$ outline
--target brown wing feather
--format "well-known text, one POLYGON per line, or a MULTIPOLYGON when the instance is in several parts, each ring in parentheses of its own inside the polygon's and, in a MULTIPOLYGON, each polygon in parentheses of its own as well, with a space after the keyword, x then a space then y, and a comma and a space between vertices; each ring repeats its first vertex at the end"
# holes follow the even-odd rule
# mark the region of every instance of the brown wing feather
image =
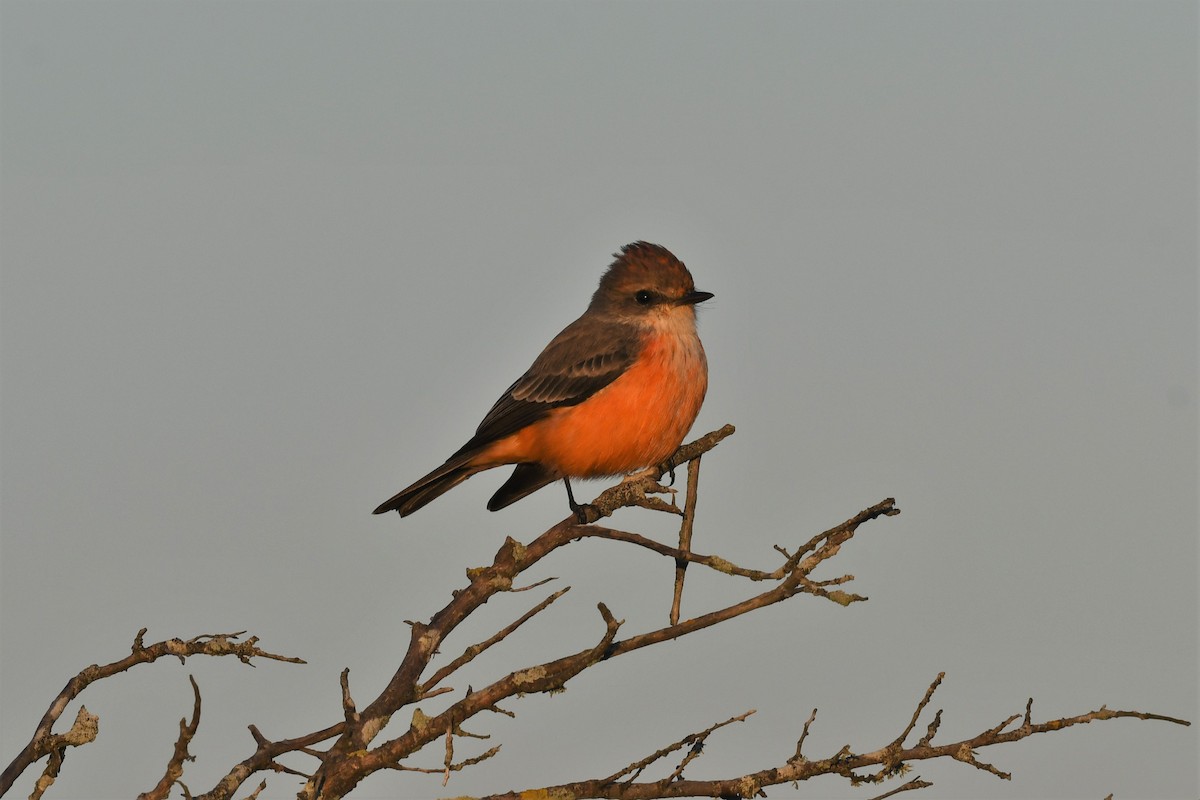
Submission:
MULTIPOLYGON (((470 458, 480 449, 519 430, 545 416, 554 408, 581 403, 621 375, 636 360, 637 334, 627 326, 590 320, 583 324, 577 320, 550 343, 526 373, 507 390, 484 417, 474 437, 448 458, 444 464, 379 506, 374 513, 396 510, 403 516, 412 513, 481 469, 469 465, 470 458)), ((503 507, 559 478, 538 465, 520 465, 488 505, 492 510, 503 507)))
POLYGON ((484 417, 475 435, 458 453, 466 453, 508 436, 542 418, 554 408, 579 404, 612 382, 629 368, 638 355, 636 330, 627 325, 578 320, 561 332, 539 356, 529 370, 504 393, 484 417))

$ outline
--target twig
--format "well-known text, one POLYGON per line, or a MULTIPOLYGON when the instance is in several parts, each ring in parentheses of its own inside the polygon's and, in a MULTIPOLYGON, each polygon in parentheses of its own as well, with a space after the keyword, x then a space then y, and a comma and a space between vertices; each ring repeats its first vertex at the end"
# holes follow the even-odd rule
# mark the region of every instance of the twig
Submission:
POLYGON ((39 800, 47 789, 55 782, 65 758, 68 747, 78 747, 94 741, 98 734, 98 717, 88 712, 86 706, 81 706, 72 727, 65 734, 53 734, 44 739, 43 746, 50 756, 42 774, 36 782, 34 790, 30 796, 31 800, 39 800))
POLYGON ((419 694, 428 697, 431 689, 455 671, 489 648, 505 638, 534 616, 542 611, 571 589, 568 586, 551 594, 516 620, 486 640, 470 646, 458 657, 440 669, 428 680, 419 687, 419 694))
MULTIPOLYGON (((399 763, 445 733, 449 718, 458 724, 514 695, 559 690, 575 674, 600 660, 609 659, 658 642, 683 636, 801 593, 813 594, 845 605, 865 598, 839 590, 830 590, 808 579, 807 575, 836 553, 864 522, 899 512, 890 498, 867 509, 813 539, 808 548, 775 572, 782 576, 776 587, 736 604, 658 630, 641 633, 619 641, 615 639, 617 625, 602 607, 610 632, 599 646, 516 672, 468 695, 434 718, 416 712, 407 732, 371 748, 371 742, 398 709, 420 699, 422 685, 414 681, 437 651, 441 642, 459 623, 496 593, 510 591, 516 577, 562 546, 583 536, 605 536, 605 532, 568 517, 526 545, 509 538, 503 543, 490 566, 469 570, 470 585, 457 591, 450 603, 425 623, 412 622, 408 652, 390 682, 373 702, 360 710, 360 721, 346 727, 300 795, 300 800, 343 796, 369 774, 399 763)), ((224 800, 215 796, 204 800, 224 800)))
POLYGON ((908 782, 894 789, 870 799, 871 800, 881 800, 908 791, 927 788, 933 785, 931 782, 925 781, 918 778, 914 778, 908 782))
POLYGON ((193 675, 188 676, 193 690, 194 698, 192 718, 190 724, 184 717, 179 724, 180 732, 163 777, 150 791, 139 795, 137 800, 166 800, 172 787, 182 778, 184 761, 195 760, 188 752, 188 746, 198 730, 201 711, 201 695, 193 675))
MULTIPOLYGON (((680 447, 667 461, 655 466, 653 472, 642 480, 623 482, 604 491, 590 504, 584 507, 585 524, 609 516, 618 509, 636 505, 680 514, 678 509, 663 503, 648 503, 645 496, 646 490, 653 490, 657 479, 679 465, 690 461, 711 450, 725 438, 737 431, 732 425, 726 424, 721 428, 680 447)), ((576 524, 580 521, 572 515, 563 522, 568 524, 576 524)))
POLYGON ((923 698, 919 703, 911 718, 909 723, 903 732, 894 740, 893 744, 898 751, 902 746, 904 741, 914 728, 921 713, 929 703, 934 693, 940 685, 945 676, 945 672, 940 672, 927 690, 923 698))
POLYGON ((261 658, 303 664, 303 659, 274 654, 257 647, 258 637, 252 637, 242 642, 235 641, 244 631, 228 634, 204 634, 185 641, 177 638, 146 645, 142 641, 147 629, 143 627, 136 635, 129 656, 105 665, 90 665, 69 681, 52 703, 38 724, 30 741, 17 755, 0 776, 0 795, 6 793, 16 779, 28 766, 56 748, 51 731, 54 724, 72 700, 92 683, 125 671, 138 664, 149 663, 165 656, 176 656, 182 662, 192 655, 231 656, 252 667, 251 658, 261 658))
MULTIPOLYGON (((696 507, 699 469, 702 456, 698 455, 688 463, 688 471, 687 494, 685 502, 684 513, 680 528, 679 539, 679 550, 684 553, 690 553, 696 507)), ((677 558, 673 597, 669 620, 672 625, 677 624, 679 620, 685 576, 688 563, 687 558, 677 558)))
MULTIPOLYGON (((854 784, 878 781, 905 772, 904 762, 949 757, 1003 777, 1004 773, 974 758, 974 749, 1020 740, 1035 734, 1061 730, 1075 725, 1125 717, 1190 725, 1187 721, 1161 715, 1130 711, 1113 711, 1103 707, 1095 711, 1038 724, 1030 722, 1007 732, 994 727, 962 741, 935 747, 922 743, 896 752, 890 744, 870 753, 854 754, 847 745, 829 758, 810 760, 800 756, 800 749, 815 714, 806 723, 794 756, 782 765, 735 777, 713 780, 678 780, 671 782, 668 793, 661 781, 614 783, 620 777, 632 773, 638 774, 668 751, 660 751, 625 768, 613 776, 553 786, 490 795, 477 800, 519 800, 523 797, 538 796, 544 797, 605 798, 609 800, 649 800, 665 797, 749 798, 761 794, 764 787, 805 780, 822 775, 841 775, 854 784), (854 772, 872 766, 882 767, 878 772, 865 776, 854 772)), ((914 779, 877 799, 929 786, 927 781, 914 779)), ((929 702, 929 692, 921 704, 929 702)), ((905 730, 912 731, 911 721, 905 730)))
POLYGON ((261 792, 265 790, 266 786, 265 778, 254 791, 244 799, 247 800, 256 800, 261 792))
POLYGON ((719 556, 707 556, 669 546, 635 533, 592 524, 575 528, 578 538, 597 538, 625 542, 639 546, 676 560, 699 564, 725 574, 743 577, 755 581, 779 580, 788 573, 783 567, 771 572, 740 567, 719 556))
MULTIPOLYGON (((359 717, 356 705, 350 692, 349 681, 349 668, 344 668, 340 674, 341 700, 342 704, 344 721, 349 724, 353 724, 358 721, 359 717)), ((257 729, 253 729, 252 733, 257 734, 257 729)))
POLYGON ((802 749, 805 740, 809 733, 810 727, 815 720, 818 709, 814 708, 809 717, 803 725, 802 731, 797 743, 794 756, 787 762, 790 763, 803 760, 802 749))
POLYGON ((443 736, 448 726, 470 718, 481 711, 494 709, 499 701, 512 695, 559 691, 571 678, 602 659, 611 646, 622 621, 615 618, 604 604, 597 606, 605 627, 605 633, 595 646, 565 657, 513 672, 481 689, 469 691, 467 695, 437 716, 429 717, 417 710, 407 732, 372 749, 356 751, 351 760, 327 759, 301 792, 300 797, 315 796, 318 782, 322 785, 320 790, 331 795, 344 796, 343 780, 353 786, 364 777, 381 769, 396 769, 401 760, 415 752, 434 739, 443 736))
MULTIPOLYGON (((452 600, 426 623, 412 622, 408 651, 389 682, 372 702, 359 709, 359 720, 343 728, 312 779, 300 791, 301 800, 327 796, 343 796, 368 774, 399 762, 445 732, 444 725, 435 731, 424 724, 410 726, 409 733, 369 750, 370 745, 398 710, 423 698, 422 688, 434 684, 419 681, 443 641, 458 625, 496 593, 512 591, 518 576, 557 549, 579 538, 581 527, 573 516, 557 524, 527 545, 510 538, 502 544, 491 566, 468 570, 469 586, 455 592, 452 600)), ((489 710, 512 695, 537 691, 555 691, 578 670, 609 656, 611 637, 598 650, 586 651, 532 668, 515 672, 484 689, 474 692, 451 707, 456 720, 464 720, 482 710, 489 710), (544 675, 535 670, 548 669, 544 675)), ((710 450, 735 430, 730 425, 679 448, 669 463, 657 466, 660 475, 674 464, 680 464, 710 450)), ((601 494, 589 514, 610 513, 625 502, 636 505, 635 498, 619 485, 601 494)), ((232 774, 202 800, 227 800, 237 785, 232 774)), ((615 637, 617 623, 609 631, 615 637)), ((445 678, 436 674, 429 680, 445 678)))
POLYGON ((272 741, 263 736, 254 725, 248 726, 257 748, 253 754, 237 764, 208 792, 196 796, 194 800, 225 800, 231 798, 244 781, 256 772, 270 768, 277 756, 291 752, 305 752, 313 756, 310 746, 342 734, 346 723, 341 722, 321 730, 288 740, 272 741))
POLYGON ((427 768, 398 764, 390 768, 395 770, 429 774, 447 774, 448 772, 459 771, 467 767, 472 766, 497 755, 501 749, 501 745, 497 745, 477 756, 473 757, 438 768, 427 768))
POLYGON ((702 731, 692 733, 644 758, 632 763, 616 773, 601 780, 606 784, 614 784, 626 775, 630 776, 628 783, 636 779, 644 770, 655 762, 686 746, 698 744, 702 745, 709 735, 719 729, 734 723, 743 721, 757 711, 752 709, 742 714, 731 718, 723 722, 717 723, 702 731))
MULTIPOLYGON (((691 551, 699 456, 734 431, 730 425, 680 448, 670 460, 657 467, 658 476, 685 461, 689 462, 689 487, 679 548, 665 546, 639 535, 565 519, 526 545, 509 538, 500 547, 491 565, 468 571, 469 585, 454 592, 452 599, 426 622, 410 622, 408 650, 388 684, 361 710, 351 697, 347 671, 341 675, 343 722, 291 740, 271 741, 251 724, 255 752, 232 768, 211 791, 195 800, 230 800, 255 771, 273 770, 306 777, 300 800, 344 797, 366 777, 381 769, 437 773, 447 780, 451 772, 495 756, 499 747, 463 761, 454 761, 454 737, 476 736, 462 727, 482 711, 513 715, 499 705, 525 694, 558 692, 579 673, 598 663, 653 644, 683 636, 799 594, 809 594, 846 605, 866 598, 836 588, 853 579, 851 575, 815 580, 812 572, 834 557, 865 521, 900 513, 890 498, 814 537, 793 552, 776 546, 785 561, 771 571, 744 569, 716 556, 702 556, 691 551), (478 690, 471 688, 442 712, 430 717, 414 706, 407 730, 380 744, 372 744, 401 708, 452 690, 437 685, 456 670, 509 635, 568 590, 556 592, 491 637, 473 645, 422 683, 422 678, 448 635, 497 593, 529 590, 545 581, 514 589, 521 574, 561 547, 585 536, 625 541, 674 559, 679 577, 670 625, 617 640, 621 624, 603 604, 597 606, 606 630, 594 645, 554 660, 513 671, 478 690), (683 573, 690 562, 756 581, 775 581, 771 589, 732 605, 680 622, 683 573), (440 768, 410 767, 400 762, 444 738, 444 755, 440 768), (310 776, 275 760, 286 753, 302 753, 320 762, 310 776), (330 739, 336 739, 322 751, 313 746, 330 739)), ((718 728, 746 718, 748 713, 689 736, 605 778, 528 791, 525 796, 651 800, 655 798, 689 796, 744 798, 763 796, 763 787, 828 774, 842 775, 853 784, 882 781, 907 772, 909 761, 949 757, 1001 776, 1006 774, 976 758, 976 749, 1090 721, 1124 716, 1188 723, 1159 715, 1103 709, 1080 716, 1034 725, 1029 701, 1020 727, 1009 729, 1018 714, 970 739, 946 745, 932 745, 943 715, 939 710, 916 746, 905 746, 942 679, 937 677, 898 737, 875 752, 856 755, 848 744, 826 759, 812 761, 801 754, 817 711, 804 723, 793 757, 781 766, 722 780, 700 781, 684 779, 685 769, 701 754, 707 736, 718 728), (638 783, 645 769, 683 748, 689 749, 664 779, 638 783)), ((623 483, 600 494, 586 515, 591 523, 627 506, 644 506, 679 513, 679 509, 646 495, 662 488, 651 478, 623 483)), ((254 641, 231 644, 237 634, 198 637, 159 655, 235 655, 245 662, 258 656, 286 659, 257 651, 254 641)), ((66 748, 51 749, 47 772, 56 775, 66 748)), ((916 778, 875 800, 930 785, 916 778)), ((141 643, 142 631, 135 640, 134 653, 148 649, 141 643)), ((192 727, 200 720, 198 692, 192 727)), ((264 782, 249 796, 252 800, 263 790, 264 782)), ((177 775, 173 780, 190 794, 177 775)))

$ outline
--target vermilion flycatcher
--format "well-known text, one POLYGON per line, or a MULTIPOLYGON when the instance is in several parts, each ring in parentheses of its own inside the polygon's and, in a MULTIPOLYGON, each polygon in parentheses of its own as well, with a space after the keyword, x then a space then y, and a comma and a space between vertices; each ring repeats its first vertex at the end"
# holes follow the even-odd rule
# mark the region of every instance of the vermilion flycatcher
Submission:
POLYGON ((707 389, 707 361, 696 328, 695 305, 714 296, 695 289, 692 277, 684 264, 661 246, 639 241, 624 247, 603 276, 586 311, 552 340, 525 374, 506 391, 485 416, 474 436, 442 465, 376 508, 375 515, 393 510, 406 517, 477 472, 514 463, 515 470, 488 502, 488 510, 496 511, 561 478, 565 480, 571 509, 578 511, 568 479, 615 476, 664 462, 679 446, 698 414, 707 389))

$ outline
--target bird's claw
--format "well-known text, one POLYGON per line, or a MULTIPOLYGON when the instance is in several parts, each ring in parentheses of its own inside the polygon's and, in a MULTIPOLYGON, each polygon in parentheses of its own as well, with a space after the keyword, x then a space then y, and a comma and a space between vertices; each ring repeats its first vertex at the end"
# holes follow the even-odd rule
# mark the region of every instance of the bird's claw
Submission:
POLYGON ((586 504, 577 504, 572 507, 572 510, 575 515, 577 522, 582 525, 590 523, 600 518, 600 513, 594 505, 585 503, 586 504))

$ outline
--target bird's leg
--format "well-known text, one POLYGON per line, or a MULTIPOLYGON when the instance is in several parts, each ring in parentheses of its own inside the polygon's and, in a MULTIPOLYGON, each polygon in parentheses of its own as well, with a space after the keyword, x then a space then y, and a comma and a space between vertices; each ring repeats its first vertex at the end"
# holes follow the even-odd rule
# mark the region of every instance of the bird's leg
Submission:
POLYGON ((667 472, 670 476, 670 480, 666 485, 671 488, 674 484, 676 479, 675 470, 677 466, 678 466, 674 460, 673 454, 665 463, 667 464, 668 468, 667 472))
POLYGON ((564 482, 568 496, 569 505, 580 524, 588 524, 587 510, 592 507, 587 504, 578 504, 574 498, 569 478, 564 477, 564 482))

